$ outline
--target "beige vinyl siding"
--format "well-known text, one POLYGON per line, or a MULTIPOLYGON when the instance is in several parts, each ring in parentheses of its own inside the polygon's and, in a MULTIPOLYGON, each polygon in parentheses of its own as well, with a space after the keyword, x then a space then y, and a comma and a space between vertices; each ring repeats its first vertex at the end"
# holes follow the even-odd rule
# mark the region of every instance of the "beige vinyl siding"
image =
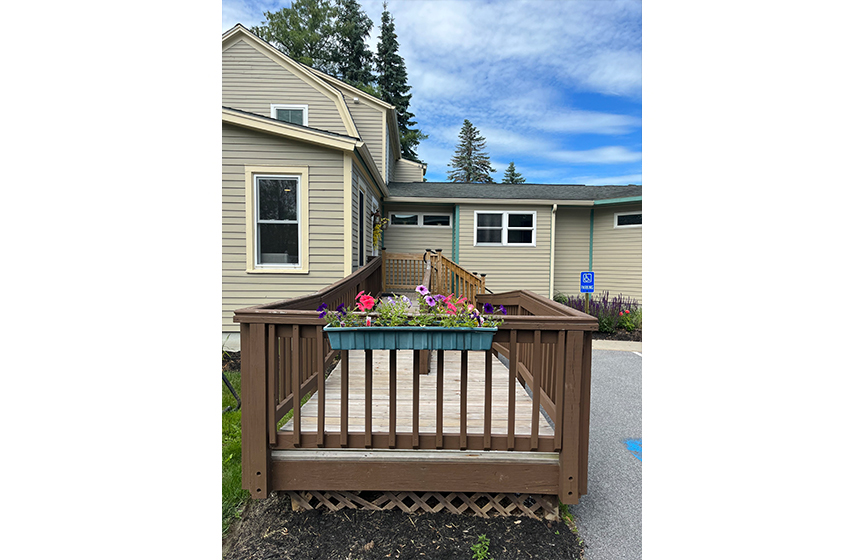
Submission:
POLYGON ((549 277, 551 257, 551 207, 530 205, 519 206, 501 205, 473 205, 460 205, 459 242, 459 264, 471 272, 486 273, 486 286, 495 293, 522 289, 531 291, 539 295, 549 297, 549 277), (536 246, 474 246, 475 211, 536 211, 536 246))
POLYGON ((389 218, 391 212, 411 214, 415 213, 440 214, 449 214, 451 218, 451 227, 424 227, 390 226, 383 232, 383 245, 389 253, 422 253, 428 248, 435 250, 443 248, 443 253, 447 258, 452 258, 452 247, 453 231, 452 226, 454 222, 452 206, 426 205, 385 205, 384 216, 389 218))
POLYGON ((373 208, 373 197, 378 203, 378 208, 381 208, 381 201, 375 190, 371 188, 363 174, 355 166, 352 170, 352 271, 355 271, 364 264, 359 262, 359 220, 364 219, 364 235, 363 244, 367 261, 373 255, 372 248, 372 223, 371 212, 373 208), (361 187, 364 194, 364 208, 362 212, 359 206, 359 194, 361 187))
POLYGON ((642 302, 642 227, 614 228, 614 213, 641 211, 641 203, 636 205, 595 207, 594 226, 593 268, 595 274, 595 293, 608 290, 611 297, 620 294, 642 302))
POLYGON ((343 152, 269 135, 230 125, 223 124, 222 190, 223 302, 222 310, 223 332, 239 332, 239 326, 232 322, 234 309, 310 294, 344 277, 343 180, 343 152), (309 240, 309 274, 246 273, 246 213, 244 169, 246 165, 263 166, 308 166, 309 240))
POLYGON ((222 64, 222 105, 267 117, 271 116, 270 104, 295 104, 308 105, 308 127, 315 128, 345 135, 349 134, 333 99, 328 96, 299 77, 294 73, 253 47, 244 37, 223 51, 222 64))
POLYGON ((402 159, 396 161, 393 182, 423 182, 423 171, 421 165, 411 161, 402 159))
POLYGON ((590 208, 563 208, 559 206, 556 217, 555 258, 554 277, 554 293, 562 293, 568 295, 575 295, 580 293, 580 273, 589 270, 590 228, 590 208))
POLYGON ((360 97, 342 88, 337 88, 342 91, 346 104, 361 138, 367 146, 382 177, 385 173, 385 168, 382 134, 385 116, 385 109, 374 106, 360 97), (359 102, 355 104, 352 99, 358 97, 359 102))

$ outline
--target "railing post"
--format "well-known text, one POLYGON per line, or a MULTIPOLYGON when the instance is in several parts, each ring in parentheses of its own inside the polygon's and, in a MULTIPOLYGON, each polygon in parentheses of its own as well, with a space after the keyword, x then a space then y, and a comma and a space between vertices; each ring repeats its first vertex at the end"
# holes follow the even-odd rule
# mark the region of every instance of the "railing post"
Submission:
POLYGON ((386 249, 382 247, 381 256, 381 293, 388 292, 387 277, 387 256, 386 249))
POLYGON ((584 348, 584 333, 579 331, 566 331, 566 340, 565 363, 563 368, 564 378, 564 393, 561 397, 562 415, 562 445, 559 457, 560 472, 559 485, 559 500, 565 504, 578 504, 580 479, 579 473, 581 461, 580 453, 583 437, 581 426, 581 405, 583 356, 584 348))
POLYGON ((268 442, 267 411, 267 345, 265 324, 255 324, 241 323, 241 391, 244 406, 241 418, 241 468, 243 488, 249 490, 252 497, 256 499, 266 498, 270 492, 269 470, 270 450, 268 442))

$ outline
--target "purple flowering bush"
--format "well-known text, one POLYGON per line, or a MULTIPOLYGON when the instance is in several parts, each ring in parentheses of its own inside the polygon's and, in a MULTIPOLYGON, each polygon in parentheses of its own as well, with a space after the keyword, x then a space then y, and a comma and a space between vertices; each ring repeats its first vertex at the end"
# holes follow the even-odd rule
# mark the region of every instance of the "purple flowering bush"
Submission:
MULTIPOLYGON (((590 301, 590 308, 587 313, 597 318, 600 332, 614 332, 618 327, 630 331, 641 328, 641 319, 642 315, 641 308, 636 300, 620 294, 611 298, 608 291, 597 294, 592 294, 590 301)), ((583 293, 578 296, 571 296, 563 294, 557 294, 554 300, 582 312, 586 312, 585 307, 585 297, 583 293)))

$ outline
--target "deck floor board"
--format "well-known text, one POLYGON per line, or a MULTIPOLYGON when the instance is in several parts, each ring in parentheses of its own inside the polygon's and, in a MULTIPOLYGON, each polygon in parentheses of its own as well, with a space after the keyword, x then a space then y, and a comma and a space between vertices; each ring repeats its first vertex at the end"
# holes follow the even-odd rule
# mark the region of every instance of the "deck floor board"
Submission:
MULTIPOLYGON (((388 433, 390 424, 389 408, 390 384, 389 350, 373 350, 372 397, 372 432, 377 433, 388 433)), ((461 360, 460 351, 444 351, 444 373, 443 434, 460 434, 461 360)), ((467 406, 467 434, 482 434, 484 417, 485 353, 470 351, 468 355, 467 406)), ((363 350, 353 350, 349 352, 348 423, 349 432, 365 432, 365 359, 363 350)), ((396 422, 397 432, 411 432, 413 428, 413 393, 412 388, 413 366, 412 351, 397 351, 396 422)), ((507 434, 507 411, 509 370, 494 356, 492 362, 492 434, 507 434)), ((436 413, 437 352, 433 350, 429 374, 420 375, 419 416, 419 433, 436 433, 436 413)), ((337 365, 326 381, 325 432, 339 432, 341 423, 341 366, 337 365)), ((531 435, 532 398, 517 382, 516 398, 515 435, 531 435)), ((317 432, 318 392, 301 408, 301 432, 317 432)), ((539 435, 553 436, 553 428, 541 414, 539 418, 539 435)), ((293 418, 282 427, 281 431, 293 431, 293 418)))

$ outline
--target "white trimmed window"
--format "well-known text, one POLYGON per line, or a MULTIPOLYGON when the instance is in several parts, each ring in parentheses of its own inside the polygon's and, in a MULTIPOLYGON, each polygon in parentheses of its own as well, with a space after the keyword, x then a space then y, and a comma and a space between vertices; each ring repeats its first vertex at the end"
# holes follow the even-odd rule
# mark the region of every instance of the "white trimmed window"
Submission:
POLYGON ((308 126, 308 105, 271 104, 271 118, 290 123, 304 126, 308 126))
POLYGON ((254 264, 256 268, 264 267, 287 268, 300 266, 300 199, 299 194, 301 177, 284 175, 255 175, 254 182, 255 259, 254 264))
POLYGON ((614 228, 625 228, 642 227, 642 211, 637 212, 617 213, 614 214, 614 228))
POLYGON ((389 226, 424 227, 451 227, 451 215, 439 213, 420 213, 398 212, 389 212, 389 226))
POLYGON ((526 212, 511 212, 507 211, 495 212, 475 211, 475 227, 474 246, 536 246, 536 211, 526 212))

